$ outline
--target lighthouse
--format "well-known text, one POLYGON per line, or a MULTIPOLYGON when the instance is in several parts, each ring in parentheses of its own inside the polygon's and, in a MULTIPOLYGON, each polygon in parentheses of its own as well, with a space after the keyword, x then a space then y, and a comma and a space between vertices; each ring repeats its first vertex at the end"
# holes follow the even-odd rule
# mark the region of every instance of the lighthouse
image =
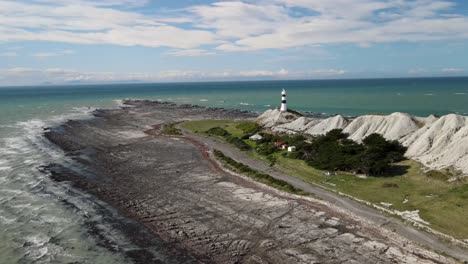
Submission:
POLYGON ((282 91, 282 101, 280 111, 282 112, 286 112, 287 110, 286 94, 286 92, 284 88, 282 91))

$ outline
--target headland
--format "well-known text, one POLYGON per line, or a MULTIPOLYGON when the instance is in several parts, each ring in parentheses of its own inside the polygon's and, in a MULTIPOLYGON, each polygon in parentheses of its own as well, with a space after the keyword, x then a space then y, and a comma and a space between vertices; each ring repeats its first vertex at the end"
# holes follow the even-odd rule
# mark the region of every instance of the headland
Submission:
MULTIPOLYGON (((254 181, 230 168, 214 157, 214 149, 220 150, 226 155, 254 171, 263 170, 276 179, 282 177, 283 181, 311 194, 316 189, 304 182, 263 167, 256 161, 246 158, 244 153, 217 140, 180 130, 176 124, 185 121, 208 120, 254 120, 258 114, 243 111, 136 100, 125 102, 126 107, 114 110, 97 110, 91 120, 69 121, 59 127, 49 129, 45 134, 48 139, 62 148, 70 158, 79 163, 87 173, 77 173, 57 164, 48 166, 57 181, 68 181, 74 186, 90 193, 114 207, 123 215, 142 224, 145 229, 162 240, 165 246, 173 248, 169 255, 186 254, 188 258, 173 258, 172 263, 206 262, 206 263, 337 263, 345 261, 353 263, 457 263, 451 258, 431 251, 418 244, 423 240, 435 246, 438 251, 447 252, 451 249, 442 245, 436 237, 382 216, 378 217, 376 211, 346 199, 339 199, 323 190, 321 200, 312 195, 304 196, 288 193, 254 181), (413 236, 418 243, 401 235, 385 225, 399 229, 412 230, 413 236), (330 200, 322 198, 330 194, 330 200)), ((165 262, 147 250, 148 257, 140 263, 165 262)), ((455 257, 463 258, 463 251, 453 250, 455 257)), ((129 237, 144 244, 139 237, 129 237)))

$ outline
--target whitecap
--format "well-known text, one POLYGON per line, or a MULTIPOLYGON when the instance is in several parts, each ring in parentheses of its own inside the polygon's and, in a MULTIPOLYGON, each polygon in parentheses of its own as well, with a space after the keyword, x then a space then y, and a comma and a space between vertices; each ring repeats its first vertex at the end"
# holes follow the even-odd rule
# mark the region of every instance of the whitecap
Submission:
POLYGON ((466 95, 466 93, 453 93, 456 95, 466 95))
POLYGON ((30 247, 30 249, 26 255, 31 258, 34 259, 38 259, 44 256, 47 252, 48 251, 46 246, 45 245, 50 241, 50 237, 43 235, 37 235, 35 236, 30 236, 26 237, 26 244, 29 249, 30 247))
POLYGON ((83 114, 87 115, 95 111, 97 109, 93 107, 75 107, 71 109, 73 110, 72 111, 77 113, 79 114, 83 114))
POLYGON ((8 171, 12 170, 12 167, 8 166, 0 166, 0 171, 8 171))
POLYGON ((248 106, 252 106, 253 104, 248 103, 244 102, 238 103, 241 105, 248 106))
POLYGON ((426 96, 433 96, 435 94, 423 94, 426 96))
POLYGON ((207 102, 209 100, 207 99, 200 99, 201 102, 207 102))
POLYGON ((7 218, 1 215, 0 216, 0 223, 9 224, 15 223, 14 222, 18 219, 16 218, 7 218))

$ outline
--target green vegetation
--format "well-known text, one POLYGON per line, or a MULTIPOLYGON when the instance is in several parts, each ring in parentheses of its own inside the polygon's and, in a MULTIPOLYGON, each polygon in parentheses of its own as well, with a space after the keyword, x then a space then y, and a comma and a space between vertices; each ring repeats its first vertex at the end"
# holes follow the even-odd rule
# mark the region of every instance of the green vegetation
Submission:
POLYGON ((175 127, 178 123, 170 123, 168 124, 164 124, 162 128, 161 133, 168 135, 182 135, 182 131, 179 129, 175 127))
MULTIPOLYGON (((424 172, 422 165, 412 160, 406 160, 393 163, 384 175, 393 177, 359 177, 351 173, 337 171, 334 175, 327 176, 324 171, 309 165, 302 157, 305 153, 303 149, 309 144, 313 144, 314 139, 301 136, 275 135, 260 132, 264 139, 256 142, 245 140, 252 150, 247 152, 250 157, 264 162, 283 172, 301 179, 312 184, 317 184, 329 189, 350 195, 355 197, 378 205, 382 202, 392 204, 391 209, 402 211, 409 211, 418 210, 422 219, 431 223, 430 227, 442 232, 460 239, 468 239, 468 225, 466 225, 466 217, 468 213, 468 178, 450 182, 446 180, 458 174, 455 170, 434 171, 424 172), (279 149, 271 142, 280 141, 297 147, 299 151, 291 153, 279 149)), ((207 136, 206 131, 214 127, 219 127, 239 138, 245 137, 245 133, 238 126, 240 122, 232 121, 207 121, 193 121, 180 124, 186 128, 207 136)), ((371 137, 366 144, 379 146, 383 142, 378 138, 371 137)), ((400 160, 399 156, 394 157, 390 155, 386 157, 395 161, 400 160)), ((385 143, 383 147, 388 147, 396 149, 398 154, 401 150, 385 143)))
POLYGON ((287 174, 291 175, 313 184, 318 184, 327 188, 350 195, 363 200, 379 205, 383 202, 392 204, 391 209, 402 211, 409 211, 418 210, 422 219, 431 223, 430 227, 460 239, 468 239, 468 227, 465 222, 468 214, 468 183, 466 179, 453 182, 448 182, 444 180, 432 177, 424 172, 421 164, 411 160, 407 160, 394 164, 394 169, 399 171, 399 175, 391 177, 374 177, 360 178, 353 174, 339 173, 327 177, 323 171, 311 167, 303 160, 284 158, 280 156, 276 161, 275 167, 287 174))
POLYGON ((391 168, 391 164, 404 160, 404 154, 407 150, 397 141, 388 141, 379 134, 372 134, 365 138, 361 145, 356 142, 348 139, 348 135, 344 133, 339 129, 334 129, 324 135, 316 137, 311 144, 307 144, 302 147, 302 159, 306 160, 313 167, 324 170, 339 171, 350 171, 362 174, 379 176, 388 175, 391 168))
POLYGON ((242 121, 235 127, 238 129, 242 130, 243 133, 247 135, 252 135, 260 131, 261 128, 257 123, 249 121, 242 121))
POLYGON ((232 135, 240 138, 245 135, 244 131, 237 127, 241 124, 247 122, 252 123, 256 122, 243 121, 225 120, 198 120, 196 121, 191 121, 183 122, 181 125, 182 128, 189 130, 195 133, 201 134, 205 134, 209 129, 216 127, 222 128, 227 131, 232 135))
POLYGON ((258 125, 254 122, 248 121, 240 121, 218 120, 203 120, 199 121, 191 121, 182 123, 181 126, 192 131, 196 133, 217 137, 224 140, 242 150, 250 150, 252 147, 241 138, 247 135, 247 136, 254 133, 260 129, 258 125))
POLYGON ((215 128, 211 128, 205 133, 211 136, 217 136, 222 138, 227 142, 235 146, 241 150, 250 150, 251 146, 249 145, 243 140, 230 134, 230 133, 223 129, 219 127, 213 127, 215 128))
POLYGON ((219 160, 226 166, 230 169, 234 171, 245 175, 257 181, 270 186, 277 189, 290 193, 304 195, 308 194, 298 189, 286 182, 281 180, 276 179, 267 174, 258 171, 253 169, 226 156, 220 151, 214 150, 215 157, 219 160))
POLYGON ((206 131, 207 134, 212 135, 218 136, 221 137, 227 137, 232 135, 224 129, 223 129, 219 127, 213 127, 206 131))

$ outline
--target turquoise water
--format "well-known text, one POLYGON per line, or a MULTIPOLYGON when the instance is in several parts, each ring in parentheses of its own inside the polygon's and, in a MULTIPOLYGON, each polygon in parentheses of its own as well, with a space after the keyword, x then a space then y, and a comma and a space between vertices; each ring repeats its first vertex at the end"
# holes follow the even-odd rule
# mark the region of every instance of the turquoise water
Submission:
POLYGON ((323 112, 331 114, 358 115, 372 113, 389 113, 397 111, 423 116, 431 114, 441 115, 451 113, 468 114, 468 78, 427 78, 425 79, 398 79, 352 80, 301 81, 228 82, 215 83, 138 84, 99 85, 81 86, 65 86, 0 88, 0 125, 22 118, 35 118, 39 115, 45 116, 66 111, 72 107, 83 107, 87 106, 102 107, 110 106, 113 99, 132 98, 143 98, 169 100, 179 103, 186 103, 261 111, 276 106, 280 103, 280 92, 283 87, 288 91, 288 103, 291 108, 302 111, 323 112))
POLYGON ((405 112, 421 116, 432 114, 441 115, 451 113, 468 114, 468 78, 440 78, 436 79, 400 79, 320 81, 283 81, 204 83, 99 85, 80 86, 0 87, 0 263, 125 263, 129 261, 122 256, 99 246, 95 238, 89 236, 87 228, 90 222, 97 223, 110 240, 114 239, 116 244, 128 244, 118 232, 100 221, 99 204, 85 195, 72 190, 65 184, 55 183, 37 167, 52 162, 66 164, 70 162, 61 151, 50 145, 42 136, 43 128, 61 123, 65 120, 75 118, 89 118, 89 112, 98 107, 118 107, 117 99, 132 98, 142 98, 211 106, 259 111, 279 106, 282 87, 288 91, 288 107, 298 110, 332 114, 354 115, 377 113, 405 112))

